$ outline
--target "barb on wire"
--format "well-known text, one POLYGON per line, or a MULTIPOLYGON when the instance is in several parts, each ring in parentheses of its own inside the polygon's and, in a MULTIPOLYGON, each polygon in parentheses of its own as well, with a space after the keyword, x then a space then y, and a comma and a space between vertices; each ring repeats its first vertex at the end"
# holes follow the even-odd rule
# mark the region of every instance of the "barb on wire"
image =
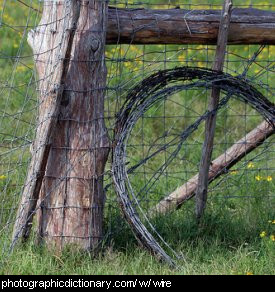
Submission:
MULTIPOLYGON (((206 69, 196 68, 182 67, 174 69, 161 71, 147 78, 130 91, 122 108, 118 115, 115 130, 115 147, 113 151, 113 164, 112 168, 114 185, 123 212, 127 220, 135 235, 142 244, 154 254, 158 257, 172 265, 174 265, 173 261, 154 238, 142 222, 135 207, 142 209, 129 179, 129 175, 135 169, 145 163, 155 155, 165 150, 170 146, 169 143, 163 146, 157 151, 128 170, 126 165, 127 151, 127 142, 137 121, 155 104, 159 101, 167 99, 170 95, 184 90, 188 90, 196 88, 217 88, 225 92, 228 95, 222 99, 215 110, 215 112, 227 104, 230 98, 235 97, 240 101, 247 103, 252 107, 269 122, 273 125, 275 117, 275 106, 256 89, 250 84, 242 79, 223 73, 206 69), (172 85, 179 81, 181 84, 172 85)), ((160 166, 141 192, 148 192, 154 183, 156 183, 160 175, 177 155, 182 146, 184 141, 198 128, 199 124, 214 112, 208 111, 194 123, 181 133, 177 142, 176 149, 167 159, 164 164, 160 166), (154 179, 153 184, 149 183, 154 179)), ((149 225, 154 233, 163 241, 162 237, 150 223, 144 212, 140 212, 149 225)))

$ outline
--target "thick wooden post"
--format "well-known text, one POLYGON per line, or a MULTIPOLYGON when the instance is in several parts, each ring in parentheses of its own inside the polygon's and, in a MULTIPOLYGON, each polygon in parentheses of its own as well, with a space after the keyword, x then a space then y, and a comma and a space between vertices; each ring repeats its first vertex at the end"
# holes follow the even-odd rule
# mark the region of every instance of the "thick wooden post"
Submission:
MULTIPOLYGON (((104 94, 106 83, 105 48, 107 13, 107 1, 92 0, 88 1, 71 0, 69 1, 45 1, 42 19, 45 26, 39 29, 34 36, 32 44, 40 49, 35 51, 38 56, 36 64, 40 79, 45 79, 40 85, 41 98, 45 100, 40 106, 40 115, 45 111, 45 107, 51 96, 43 95, 44 86, 51 86, 51 75, 45 75, 45 67, 51 67, 56 70, 56 62, 67 64, 67 71, 58 87, 63 88, 57 114, 52 118, 56 120, 49 141, 51 145, 38 205, 38 225, 40 238, 49 245, 60 249, 67 244, 76 244, 79 248, 90 249, 96 247, 102 238, 104 197, 103 188, 103 174, 109 151, 109 144, 104 121, 104 94), (62 41, 62 35, 66 33, 68 28, 63 24, 64 12, 67 5, 71 8, 70 13, 78 15, 76 19, 72 22, 73 26, 70 44, 70 49, 65 56, 55 60, 51 59, 52 52, 59 49, 57 41, 62 41)), ((36 141, 40 139, 41 133, 36 137, 36 141)), ((36 143, 33 152, 37 151, 36 143)))

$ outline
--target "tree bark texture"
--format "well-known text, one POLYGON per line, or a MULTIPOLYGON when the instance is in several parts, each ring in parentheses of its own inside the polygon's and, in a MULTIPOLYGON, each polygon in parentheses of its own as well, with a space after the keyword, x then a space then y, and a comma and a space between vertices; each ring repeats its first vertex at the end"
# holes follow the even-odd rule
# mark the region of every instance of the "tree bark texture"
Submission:
POLYGON ((14 245, 18 239, 27 239, 31 229, 33 217, 36 212, 37 204, 42 182, 44 176, 49 154, 49 146, 51 134, 56 126, 56 117, 59 113, 63 90, 63 83, 68 71, 68 56, 70 56, 75 28, 74 28, 79 16, 79 10, 76 1, 67 1, 62 4, 62 9, 56 1, 48 2, 44 2, 44 11, 39 26, 34 30, 30 31, 28 37, 28 41, 33 50, 35 62, 38 74, 40 98, 39 99, 39 109, 35 141, 32 146, 32 157, 30 163, 26 180, 17 214, 13 232, 13 241, 12 245, 14 245), (57 32, 58 28, 63 30, 57 32))
MULTIPOLYGON (((103 1, 92 0, 88 1, 45 1, 41 24, 35 34, 32 43, 39 47, 36 63, 39 79, 44 79, 40 84, 40 93, 45 102, 40 102, 39 115, 39 125, 45 111, 47 102, 52 98, 48 95, 43 95, 44 87, 52 86, 52 79, 46 68, 52 67, 52 71, 56 71, 56 63, 61 62, 67 63, 67 72, 60 85, 63 89, 58 112, 55 117, 56 121, 54 129, 52 129, 50 141, 51 146, 44 178, 39 198, 38 227, 40 239, 60 250, 67 244, 72 244, 84 249, 91 249, 96 247, 102 239, 104 197, 103 186, 103 174, 109 151, 109 143, 104 122, 104 96, 106 84, 105 47, 107 15, 107 3, 103 1), (71 8, 79 16, 73 22, 73 35, 70 45, 70 52, 63 58, 54 60, 51 56, 58 50, 58 45, 67 29, 63 24, 65 6, 75 4, 71 8)), ((41 133, 37 133, 36 141, 40 139, 41 133)), ((34 152, 37 151, 34 143, 34 152)))

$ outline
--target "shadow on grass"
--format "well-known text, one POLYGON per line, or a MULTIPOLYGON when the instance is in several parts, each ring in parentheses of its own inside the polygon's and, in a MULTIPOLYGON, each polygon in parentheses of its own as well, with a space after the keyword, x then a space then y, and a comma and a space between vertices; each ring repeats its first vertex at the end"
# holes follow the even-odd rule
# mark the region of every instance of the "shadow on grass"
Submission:
MULTIPOLYGON (((181 209, 168 215, 164 215, 151 219, 152 224, 156 230, 173 249, 178 250, 185 246, 191 246, 195 248, 199 245, 203 244, 205 248, 212 248, 213 244, 218 245, 224 248, 237 248, 245 244, 260 244, 259 234, 263 230, 268 229, 267 222, 274 217, 274 213, 268 201, 264 198, 255 198, 248 200, 235 200, 225 199, 217 201, 211 200, 204 216, 199 225, 194 214, 194 202, 190 201, 181 209)), ((118 212, 114 215, 112 230, 114 231, 108 244, 112 244, 113 249, 119 251, 127 249, 135 249, 138 244, 128 225, 124 221, 122 216, 118 212)), ((157 235, 153 233, 157 240, 157 235)))

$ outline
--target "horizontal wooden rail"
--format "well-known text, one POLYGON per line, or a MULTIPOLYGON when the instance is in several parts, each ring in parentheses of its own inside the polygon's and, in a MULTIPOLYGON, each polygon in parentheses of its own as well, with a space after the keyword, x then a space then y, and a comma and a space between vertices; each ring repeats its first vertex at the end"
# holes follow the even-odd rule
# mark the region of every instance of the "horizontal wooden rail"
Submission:
MULTIPOLYGON (((120 9, 109 7, 109 11, 107 31, 107 44, 216 44, 221 14, 220 10, 186 10, 178 9, 160 10, 138 9, 120 9)), ((267 11, 250 8, 246 9, 234 8, 232 15, 230 29, 228 39, 228 44, 240 45, 241 44, 275 44, 275 12, 271 11, 267 11)))

